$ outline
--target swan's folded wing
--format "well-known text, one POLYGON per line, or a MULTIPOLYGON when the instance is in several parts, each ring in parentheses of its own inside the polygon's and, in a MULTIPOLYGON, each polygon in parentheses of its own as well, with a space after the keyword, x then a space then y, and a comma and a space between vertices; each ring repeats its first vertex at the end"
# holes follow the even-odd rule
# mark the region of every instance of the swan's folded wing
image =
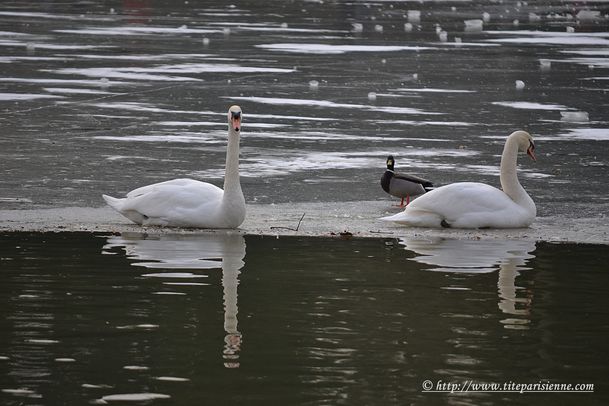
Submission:
POLYGON ((129 198, 131 198, 146 194, 151 192, 157 190, 170 186, 187 187, 190 185, 195 185, 202 182, 191 179, 185 178, 180 178, 157 183, 140 187, 129 192, 126 196, 129 198))
POLYGON ((154 184, 137 189, 129 193, 121 210, 134 210, 148 217, 167 217, 176 212, 195 209, 210 203, 215 203, 221 200, 223 196, 223 190, 212 184, 186 179, 176 179, 176 180, 154 184))
POLYGON ((454 219, 466 213, 478 213, 497 212, 513 206, 515 204, 505 193, 498 189, 487 184, 471 182, 460 182, 440 187, 429 192, 416 199, 408 206, 406 210, 420 209, 436 213, 447 219, 454 219))

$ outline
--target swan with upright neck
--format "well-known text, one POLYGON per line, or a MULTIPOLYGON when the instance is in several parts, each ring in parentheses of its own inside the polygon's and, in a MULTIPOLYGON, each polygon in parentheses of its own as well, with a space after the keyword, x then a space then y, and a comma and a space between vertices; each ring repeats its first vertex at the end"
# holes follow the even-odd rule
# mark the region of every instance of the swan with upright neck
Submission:
POLYGON ((114 209, 127 218, 140 225, 147 225, 174 227, 207 228, 238 228, 245 219, 246 210, 245 201, 240 184, 239 169, 239 147, 242 112, 240 106, 231 106, 228 112, 228 138, 224 184, 224 189, 208 183, 190 179, 176 179, 145 186, 136 189, 128 193, 125 198, 119 198, 103 195, 104 200, 114 209))
POLYGON ((516 228, 527 227, 534 221, 536 214, 536 205, 519 182, 517 175, 517 158, 518 152, 525 152, 535 161, 534 143, 530 134, 524 131, 515 131, 507 138, 502 155, 500 167, 500 179, 502 190, 483 183, 471 182, 459 182, 437 188, 421 196, 408 205, 404 211, 392 216, 385 217, 380 220, 389 221, 408 226, 422 227, 485 228, 516 228))

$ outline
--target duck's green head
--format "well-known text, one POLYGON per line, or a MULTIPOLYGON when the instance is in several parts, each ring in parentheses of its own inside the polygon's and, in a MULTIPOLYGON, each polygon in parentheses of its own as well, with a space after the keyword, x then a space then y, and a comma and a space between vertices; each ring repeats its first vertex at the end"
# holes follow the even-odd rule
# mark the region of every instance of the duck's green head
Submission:
POLYGON ((391 156, 388 156, 386 161, 387 169, 392 170, 394 170, 394 166, 395 160, 394 162, 394 157, 390 155, 391 156))

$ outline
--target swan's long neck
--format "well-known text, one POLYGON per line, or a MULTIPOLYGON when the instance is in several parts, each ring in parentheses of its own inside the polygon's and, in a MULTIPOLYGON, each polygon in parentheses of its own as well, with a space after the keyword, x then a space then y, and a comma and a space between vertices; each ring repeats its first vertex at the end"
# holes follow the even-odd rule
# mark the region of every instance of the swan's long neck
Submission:
POLYGON ((531 210, 536 211, 534 202, 533 201, 519 182, 517 175, 517 166, 518 142, 516 138, 509 137, 505 144, 500 166, 500 180, 502 189, 515 203, 524 208, 531 210))
POLYGON ((229 199, 236 194, 238 196, 242 195, 239 173, 239 134, 234 131, 233 129, 229 128, 228 143, 227 147, 226 164, 224 183, 224 197, 229 199))

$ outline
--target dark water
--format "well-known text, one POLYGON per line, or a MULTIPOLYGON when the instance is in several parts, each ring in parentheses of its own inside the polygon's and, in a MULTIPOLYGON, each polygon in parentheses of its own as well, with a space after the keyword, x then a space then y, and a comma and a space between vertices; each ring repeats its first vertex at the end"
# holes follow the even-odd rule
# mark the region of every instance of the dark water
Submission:
POLYGON ((508 241, 401 240, 244 237, 238 234, 181 235, 120 235, 4 233, 0 239, 0 405, 49 405, 120 404, 134 396, 136 403, 190 405, 213 404, 349 405, 462 404, 480 405, 525 404, 605 404, 609 401, 607 340, 609 336, 608 253, 604 247, 508 241), (425 393, 422 388, 425 381, 453 383, 594 383, 594 393, 425 393))
POLYGON ((34 208, 54 206, 102 206, 101 193, 121 194, 143 184, 185 176, 221 183, 225 159, 226 113, 229 104, 239 103, 245 112, 241 155, 242 183, 248 203, 264 202, 369 200, 387 197, 378 185, 388 153, 396 156, 397 167, 428 178, 438 184, 467 180, 482 181, 497 185, 499 156, 504 138, 515 129, 528 129, 537 139, 538 163, 522 160, 522 180, 543 215, 562 210, 571 216, 595 215, 607 201, 605 190, 609 147, 608 3, 590 1, 466 1, 244 1, 91 1, 47 2, 3 1, 0 7, 0 192, 0 208, 34 208), (466 30, 464 20, 483 19, 483 13, 490 15, 481 30, 466 30), (407 33, 408 12, 420 11, 420 20, 407 33), (591 206, 589 211, 574 209, 576 202, 591 206), (525 82, 522 90, 516 89, 516 81, 525 82))

